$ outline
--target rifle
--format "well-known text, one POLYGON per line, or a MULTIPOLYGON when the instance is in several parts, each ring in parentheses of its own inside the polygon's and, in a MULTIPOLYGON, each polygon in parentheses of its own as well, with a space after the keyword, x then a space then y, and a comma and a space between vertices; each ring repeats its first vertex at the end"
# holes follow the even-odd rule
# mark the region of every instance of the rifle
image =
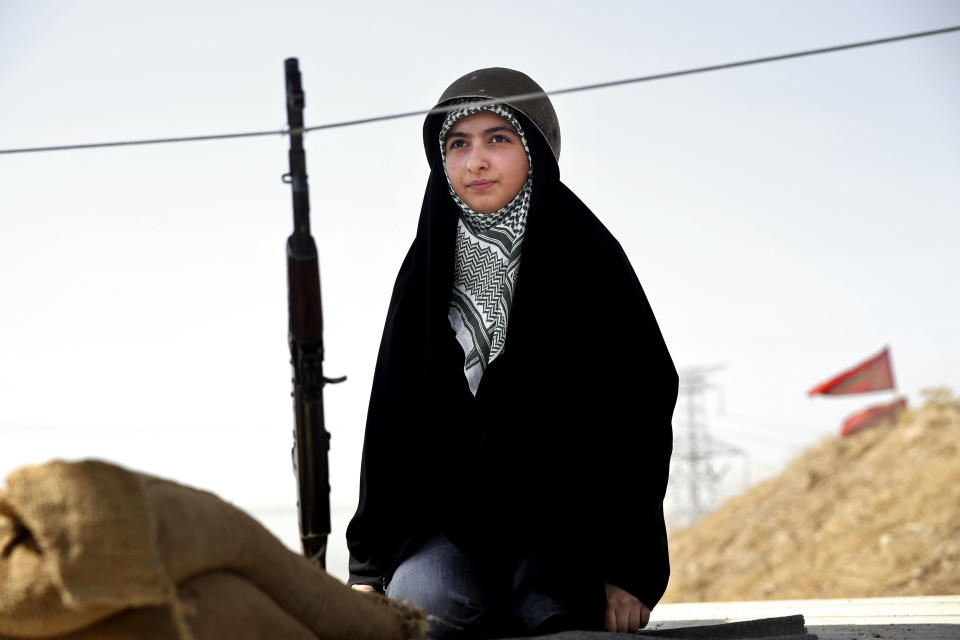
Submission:
POLYGON ((297 476, 299 524, 304 555, 325 569, 327 538, 331 530, 330 518, 328 454, 330 435, 325 429, 322 392, 324 384, 340 382, 346 378, 328 379, 323 374, 322 308, 317 247, 310 233, 309 210, 309 195, 303 145, 303 110, 305 101, 297 58, 285 59, 287 111, 290 142, 289 157, 289 173, 283 175, 283 181, 292 187, 294 230, 286 243, 289 317, 288 339, 291 356, 295 424, 293 453, 294 471, 297 476))

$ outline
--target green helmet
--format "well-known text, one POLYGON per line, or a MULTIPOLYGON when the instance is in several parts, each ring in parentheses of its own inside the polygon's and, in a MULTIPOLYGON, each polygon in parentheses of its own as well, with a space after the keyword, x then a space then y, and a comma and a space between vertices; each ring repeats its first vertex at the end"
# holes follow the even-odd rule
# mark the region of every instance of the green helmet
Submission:
MULTIPOLYGON (((558 118, 552 104, 543 89, 532 79, 524 73, 506 68, 495 67, 474 71, 463 76, 452 83, 439 98, 436 106, 444 106, 465 98, 507 99, 501 101, 521 114, 532 122, 551 149, 555 159, 559 159, 561 142, 558 118), (530 97, 517 100, 510 97, 529 95, 536 94, 530 97)), ((425 151, 429 160, 438 147, 438 135, 444 119, 444 113, 437 113, 426 116, 423 129, 425 151)))

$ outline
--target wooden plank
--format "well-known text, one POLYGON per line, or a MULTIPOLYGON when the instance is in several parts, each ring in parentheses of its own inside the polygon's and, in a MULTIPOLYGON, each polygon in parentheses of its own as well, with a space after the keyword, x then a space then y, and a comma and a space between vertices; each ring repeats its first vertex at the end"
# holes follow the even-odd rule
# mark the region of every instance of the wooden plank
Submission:
POLYGON ((889 624, 883 625, 839 624, 835 625, 819 626, 807 625, 808 632, 817 635, 819 640, 958 640, 960 636, 960 624, 889 624))
POLYGON ((960 596, 923 596, 916 597, 734 602, 689 603, 670 603, 658 605, 653 611, 648 629, 661 629, 802 614, 810 633, 814 633, 822 640, 960 640, 960 596))

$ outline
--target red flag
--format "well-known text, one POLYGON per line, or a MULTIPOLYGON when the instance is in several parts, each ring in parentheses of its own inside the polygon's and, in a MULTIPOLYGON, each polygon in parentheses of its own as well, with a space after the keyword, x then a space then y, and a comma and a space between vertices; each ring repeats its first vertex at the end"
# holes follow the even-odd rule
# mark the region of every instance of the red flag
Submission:
POLYGON ((842 425, 841 432, 842 437, 848 437, 864 429, 886 423, 895 423, 898 416, 905 410, 907 405, 906 398, 902 397, 891 403, 869 407, 847 417, 842 425))
POLYGON ((808 391, 809 396, 820 394, 853 394, 895 388, 889 350, 886 346, 880 353, 857 365, 816 386, 808 391))

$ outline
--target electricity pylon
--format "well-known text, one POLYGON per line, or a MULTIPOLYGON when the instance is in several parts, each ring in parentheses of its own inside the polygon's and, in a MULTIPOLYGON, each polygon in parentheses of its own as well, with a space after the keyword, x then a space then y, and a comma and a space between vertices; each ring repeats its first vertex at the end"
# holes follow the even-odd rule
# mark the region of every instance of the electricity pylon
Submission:
POLYGON ((748 483, 746 476, 747 454, 742 448, 722 441, 709 434, 706 416, 706 393, 711 390, 719 392, 719 387, 709 381, 709 375, 722 369, 724 365, 715 365, 680 369, 679 400, 675 418, 675 434, 670 483, 670 494, 678 515, 677 524, 690 525, 716 506, 718 487, 728 468, 718 466, 723 458, 740 457, 744 470, 744 489, 748 483))

